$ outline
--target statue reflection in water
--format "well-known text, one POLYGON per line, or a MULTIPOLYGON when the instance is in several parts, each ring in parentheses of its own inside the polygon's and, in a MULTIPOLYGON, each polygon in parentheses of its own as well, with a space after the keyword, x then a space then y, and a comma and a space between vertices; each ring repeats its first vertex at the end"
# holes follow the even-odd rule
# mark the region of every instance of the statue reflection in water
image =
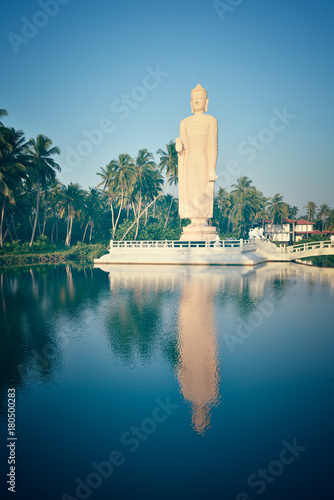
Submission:
POLYGON ((210 427, 211 409, 219 403, 219 380, 218 355, 214 308, 214 298, 215 292, 214 287, 207 275, 199 275, 195 273, 184 280, 178 315, 179 345, 179 365, 177 369, 177 375, 182 393, 185 399, 190 402, 192 409, 192 425, 199 434, 203 434, 210 427))

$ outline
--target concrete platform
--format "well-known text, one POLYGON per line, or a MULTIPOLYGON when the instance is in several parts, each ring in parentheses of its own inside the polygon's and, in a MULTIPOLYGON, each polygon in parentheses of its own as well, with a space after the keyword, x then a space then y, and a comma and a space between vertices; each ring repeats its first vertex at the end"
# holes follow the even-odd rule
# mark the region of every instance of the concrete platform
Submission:
POLYGON ((121 265, 119 264, 174 265, 197 265, 236 266, 253 266, 267 261, 267 257, 261 254, 256 251, 256 242, 247 240, 223 241, 201 241, 199 242, 171 241, 111 242, 109 253, 98 259, 94 259, 95 266, 102 266, 108 264, 121 265))

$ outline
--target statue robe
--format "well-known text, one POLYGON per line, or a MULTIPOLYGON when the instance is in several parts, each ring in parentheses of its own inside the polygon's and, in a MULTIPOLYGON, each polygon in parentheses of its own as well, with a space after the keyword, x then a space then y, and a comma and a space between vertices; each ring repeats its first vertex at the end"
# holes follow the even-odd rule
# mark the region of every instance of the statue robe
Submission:
POLYGON ((213 214, 214 182, 209 182, 209 180, 214 180, 218 149, 218 124, 216 118, 210 115, 205 114, 190 116, 181 121, 180 128, 180 138, 183 144, 184 149, 181 155, 179 153, 179 213, 181 218, 212 218, 213 214))

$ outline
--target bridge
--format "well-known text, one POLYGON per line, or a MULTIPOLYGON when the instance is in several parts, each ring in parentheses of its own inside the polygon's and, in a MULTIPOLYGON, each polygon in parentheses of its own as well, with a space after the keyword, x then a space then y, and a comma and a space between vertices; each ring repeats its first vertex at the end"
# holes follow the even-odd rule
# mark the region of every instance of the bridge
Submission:
POLYGON ((282 252, 281 253, 290 257, 288 260, 292 261, 308 257, 321 256, 330 255, 334 255, 334 243, 329 240, 324 241, 319 241, 308 243, 303 243, 293 246, 281 247, 282 252))

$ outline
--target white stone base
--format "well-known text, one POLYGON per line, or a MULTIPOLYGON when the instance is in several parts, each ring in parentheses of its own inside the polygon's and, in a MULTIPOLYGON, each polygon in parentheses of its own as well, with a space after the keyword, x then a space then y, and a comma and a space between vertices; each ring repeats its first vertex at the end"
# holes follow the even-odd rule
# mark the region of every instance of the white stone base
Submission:
POLYGON ((282 246, 279 248, 268 240, 259 239, 245 240, 196 240, 190 241, 135 241, 115 242, 111 241, 109 253, 94 261, 96 267, 102 268, 106 265, 134 264, 157 265, 192 265, 241 266, 252 266, 267 262, 287 262, 306 257, 311 257, 315 255, 334 255, 334 247, 330 241, 319 242, 291 247, 282 246))
POLYGON ((256 253, 255 245, 243 244, 239 242, 231 243, 231 246, 221 246, 222 242, 216 242, 211 245, 203 242, 202 244, 188 243, 184 243, 170 242, 158 241, 160 242, 133 242, 133 246, 113 246, 108 254, 104 255, 101 258, 93 260, 96 266, 108 264, 158 264, 162 265, 166 264, 171 265, 217 265, 221 266, 228 265, 251 266, 266 262, 267 258, 260 254, 256 253))
POLYGON ((214 241, 217 236, 217 232, 216 227, 210 226, 191 226, 191 225, 183 228, 182 234, 179 241, 214 241))

